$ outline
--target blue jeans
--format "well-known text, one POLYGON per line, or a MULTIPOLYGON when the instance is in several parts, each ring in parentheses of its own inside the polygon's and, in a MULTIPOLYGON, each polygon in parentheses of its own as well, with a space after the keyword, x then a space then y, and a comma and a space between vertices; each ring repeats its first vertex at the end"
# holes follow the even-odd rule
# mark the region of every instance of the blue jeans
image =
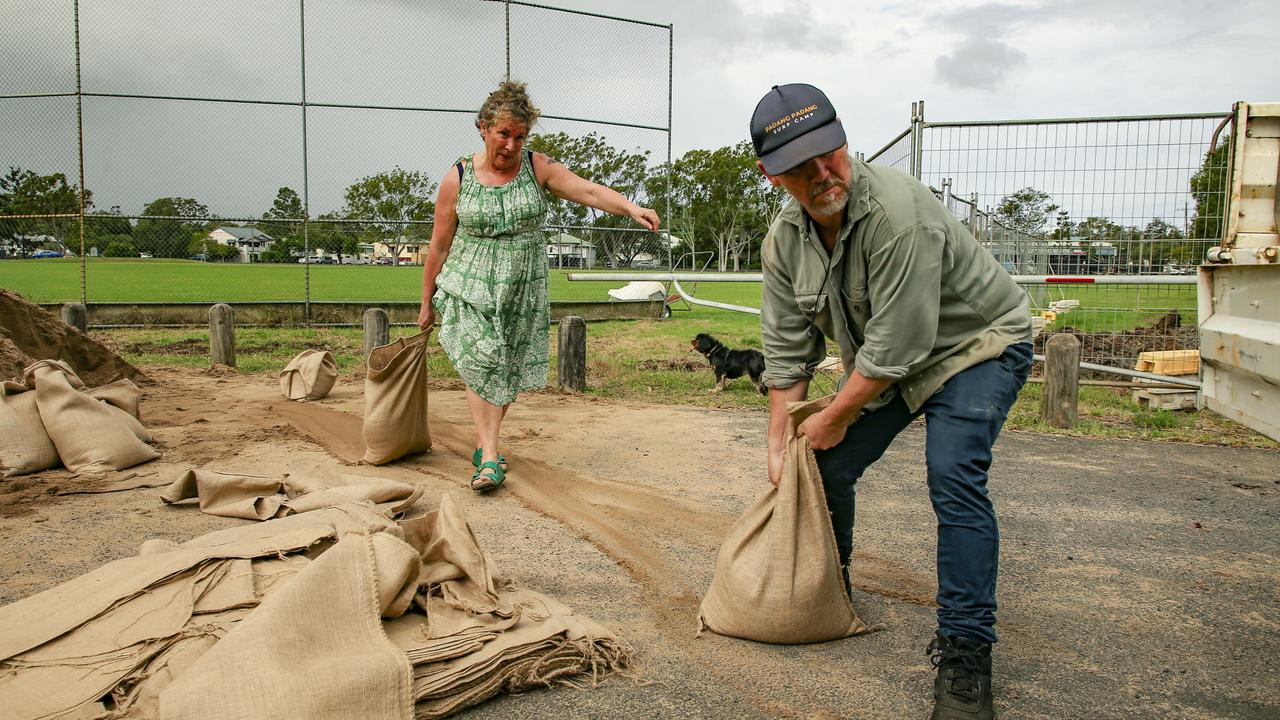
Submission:
POLYGON ((926 457, 928 490, 937 521, 938 627, 945 635, 995 643, 996 585, 999 541, 997 522, 986 488, 994 443, 1010 409, 1030 370, 1033 350, 1029 342, 1009 346, 999 357, 978 364, 955 375, 914 414, 899 395, 887 405, 864 415, 850 427, 843 441, 833 448, 815 453, 824 484, 842 565, 847 565, 852 554, 856 482, 867 467, 880 458, 896 435, 922 413, 926 419, 926 457))

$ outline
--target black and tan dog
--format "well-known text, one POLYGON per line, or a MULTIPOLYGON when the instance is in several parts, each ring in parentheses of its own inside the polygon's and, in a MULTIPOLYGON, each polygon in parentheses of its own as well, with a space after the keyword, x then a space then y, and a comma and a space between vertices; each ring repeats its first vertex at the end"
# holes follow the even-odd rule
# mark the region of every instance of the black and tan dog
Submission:
POLYGON ((761 394, 768 394, 767 388, 762 383, 761 376, 765 369, 765 359, 760 351, 752 349, 731 349, 709 334, 699 333, 691 342, 691 351, 699 352, 707 358, 715 374, 716 382, 713 392, 723 390, 728 380, 747 375, 761 394))

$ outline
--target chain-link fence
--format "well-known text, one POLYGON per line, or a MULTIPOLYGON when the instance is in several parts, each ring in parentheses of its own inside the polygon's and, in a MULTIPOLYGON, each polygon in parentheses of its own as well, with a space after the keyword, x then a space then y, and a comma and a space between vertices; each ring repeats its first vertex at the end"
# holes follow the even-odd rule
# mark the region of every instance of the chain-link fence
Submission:
MULTIPOLYGON (((655 181, 670 165, 672 27, 521 2, 466 0, 368 5, 321 0, 266 4, 245 0, 188 3, 65 1, 7 3, 0 10, 8 41, 0 46, 0 138, 0 283, 42 302, 137 303, 279 302, 301 304, 308 320, 314 302, 417 302, 438 184, 458 159, 483 149, 474 123, 477 108, 504 77, 524 81, 543 115, 529 143, 590 180, 609 185, 641 204, 649 204, 655 181)), ((569 270, 670 266, 670 243, 664 235, 639 231, 629 221, 553 200, 546 230, 553 302, 608 301, 596 284, 569 284, 562 275, 569 270)))
POLYGON ((1226 142, 1221 133, 1227 113, 1012 121, 926 122, 922 102, 912 105, 911 126, 867 161, 899 168, 920 178, 1027 289, 1044 332, 1074 332, 1082 337, 1086 361, 1131 368, 1141 351, 1197 348, 1195 267, 1221 236, 1226 189, 1226 142))

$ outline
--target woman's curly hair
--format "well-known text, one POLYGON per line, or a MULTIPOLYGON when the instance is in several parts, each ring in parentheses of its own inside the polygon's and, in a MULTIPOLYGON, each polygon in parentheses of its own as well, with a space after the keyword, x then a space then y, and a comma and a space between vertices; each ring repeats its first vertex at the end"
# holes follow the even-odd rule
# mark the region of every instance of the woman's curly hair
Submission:
POLYGON ((501 83, 495 91, 490 94, 480 109, 476 119, 476 128, 480 127, 481 123, 492 124, 500 115, 505 114, 531 129, 540 116, 540 111, 530 101, 525 84, 509 80, 501 83))

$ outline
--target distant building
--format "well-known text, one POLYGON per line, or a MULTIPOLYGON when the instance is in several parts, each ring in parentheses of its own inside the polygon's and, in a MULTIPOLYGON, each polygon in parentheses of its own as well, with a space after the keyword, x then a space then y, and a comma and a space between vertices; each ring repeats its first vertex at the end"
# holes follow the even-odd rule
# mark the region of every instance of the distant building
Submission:
POLYGON ((222 245, 238 249, 240 254, 239 262, 248 263, 255 263, 260 262, 262 253, 269 248, 274 241, 272 237, 255 227, 220 226, 208 234, 208 238, 222 245))
POLYGON ((548 263, 551 268, 579 268, 590 269, 596 266, 596 248, 588 242, 563 232, 548 236, 547 253, 548 263))
POLYGON ((382 242, 373 242, 372 247, 372 257, 374 262, 380 264, 424 264, 427 252, 428 242, 403 238, 401 242, 395 245, 382 242))

